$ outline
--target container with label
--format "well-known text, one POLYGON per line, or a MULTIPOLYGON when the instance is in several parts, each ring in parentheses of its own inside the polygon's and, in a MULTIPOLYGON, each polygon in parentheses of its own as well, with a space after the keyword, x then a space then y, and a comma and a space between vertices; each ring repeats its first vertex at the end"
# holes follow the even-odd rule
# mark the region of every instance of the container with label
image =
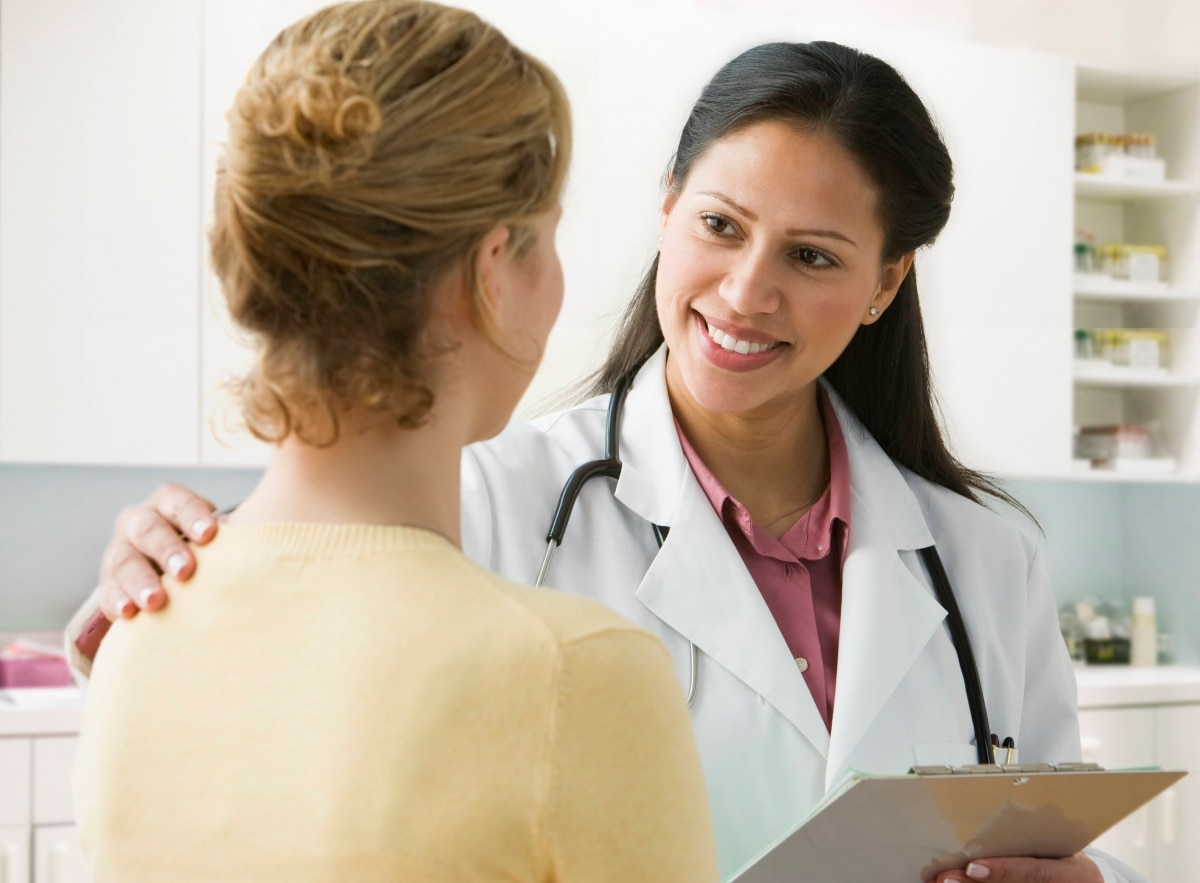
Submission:
POLYGON ((1150 597, 1135 597, 1133 604, 1133 612, 1131 626, 1130 664, 1136 666, 1152 666, 1157 664, 1158 642, 1158 634, 1154 599, 1150 597))

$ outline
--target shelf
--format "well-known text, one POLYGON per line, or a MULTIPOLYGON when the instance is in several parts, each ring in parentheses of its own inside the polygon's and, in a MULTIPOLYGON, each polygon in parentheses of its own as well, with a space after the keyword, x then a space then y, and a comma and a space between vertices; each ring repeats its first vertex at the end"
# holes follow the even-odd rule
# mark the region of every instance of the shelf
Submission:
POLYGON ((1077 277, 1073 289, 1076 300, 1108 302, 1181 302, 1200 301, 1200 289, 1180 289, 1162 285, 1155 285, 1107 279, 1082 279, 1077 277))
POLYGON ((1197 79, 1190 71, 1164 75, 1144 72, 1134 72, 1084 66, 1077 67, 1077 100, 1092 103, 1122 104, 1179 90, 1196 85, 1197 79))
POLYGON ((1111 200, 1164 199, 1197 196, 1200 192, 1200 184, 1189 182, 1169 180, 1157 181, 1139 181, 1135 179, 1108 177, 1101 175, 1075 172, 1076 197, 1081 198, 1111 200))
POLYGON ((1093 365, 1075 362, 1073 375, 1075 383, 1079 385, 1118 388, 1177 388, 1200 387, 1200 376, 1175 374, 1165 370, 1135 369, 1115 367, 1104 364, 1093 365))
POLYGON ((1070 482, 1104 484, 1164 484, 1171 485, 1200 483, 1200 476, 1176 472, 1164 474, 1146 474, 1097 469, 1081 470, 1073 469, 1063 472, 1031 473, 1007 472, 997 476, 1003 481, 1038 482, 1070 482))

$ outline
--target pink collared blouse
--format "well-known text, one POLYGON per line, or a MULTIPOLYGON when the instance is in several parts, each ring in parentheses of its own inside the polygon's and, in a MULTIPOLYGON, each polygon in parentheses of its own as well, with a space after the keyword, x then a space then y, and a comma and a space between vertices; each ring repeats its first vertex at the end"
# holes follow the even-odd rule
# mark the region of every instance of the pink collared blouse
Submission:
POLYGON ((752 520, 744 506, 729 494, 699 457, 682 432, 678 431, 684 454, 705 493, 719 516, 780 629, 828 729, 831 725, 834 703, 839 637, 843 561, 847 547, 850 525, 850 472, 845 442, 828 394, 820 387, 818 397, 829 448, 831 481, 822 497, 778 540, 752 520))

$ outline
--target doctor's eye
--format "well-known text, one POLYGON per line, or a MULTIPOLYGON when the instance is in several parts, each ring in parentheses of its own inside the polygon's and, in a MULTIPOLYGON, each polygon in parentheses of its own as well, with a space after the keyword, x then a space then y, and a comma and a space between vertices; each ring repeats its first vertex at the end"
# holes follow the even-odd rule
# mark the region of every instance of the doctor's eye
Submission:
POLYGON ((837 266, 837 262, 828 254, 818 249, 809 247, 803 247, 791 253, 793 257, 808 266, 819 269, 829 268, 837 266))
POLYGON ((703 212, 700 217, 704 223, 707 230, 714 235, 723 237, 733 231, 733 224, 729 219, 717 213, 711 212, 703 212))

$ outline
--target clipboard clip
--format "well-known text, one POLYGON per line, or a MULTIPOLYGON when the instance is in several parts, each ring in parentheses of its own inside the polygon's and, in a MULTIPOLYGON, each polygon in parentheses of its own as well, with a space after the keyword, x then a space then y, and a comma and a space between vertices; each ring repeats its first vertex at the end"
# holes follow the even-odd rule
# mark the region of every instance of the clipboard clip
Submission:
POLYGON ((1063 772, 1067 773, 1088 772, 1103 772, 1104 768, 1097 763, 1087 762, 1067 762, 1058 764, 1042 763, 1014 764, 972 764, 959 766, 941 765, 922 765, 910 767, 909 774, 933 776, 987 774, 1042 773, 1063 772))

